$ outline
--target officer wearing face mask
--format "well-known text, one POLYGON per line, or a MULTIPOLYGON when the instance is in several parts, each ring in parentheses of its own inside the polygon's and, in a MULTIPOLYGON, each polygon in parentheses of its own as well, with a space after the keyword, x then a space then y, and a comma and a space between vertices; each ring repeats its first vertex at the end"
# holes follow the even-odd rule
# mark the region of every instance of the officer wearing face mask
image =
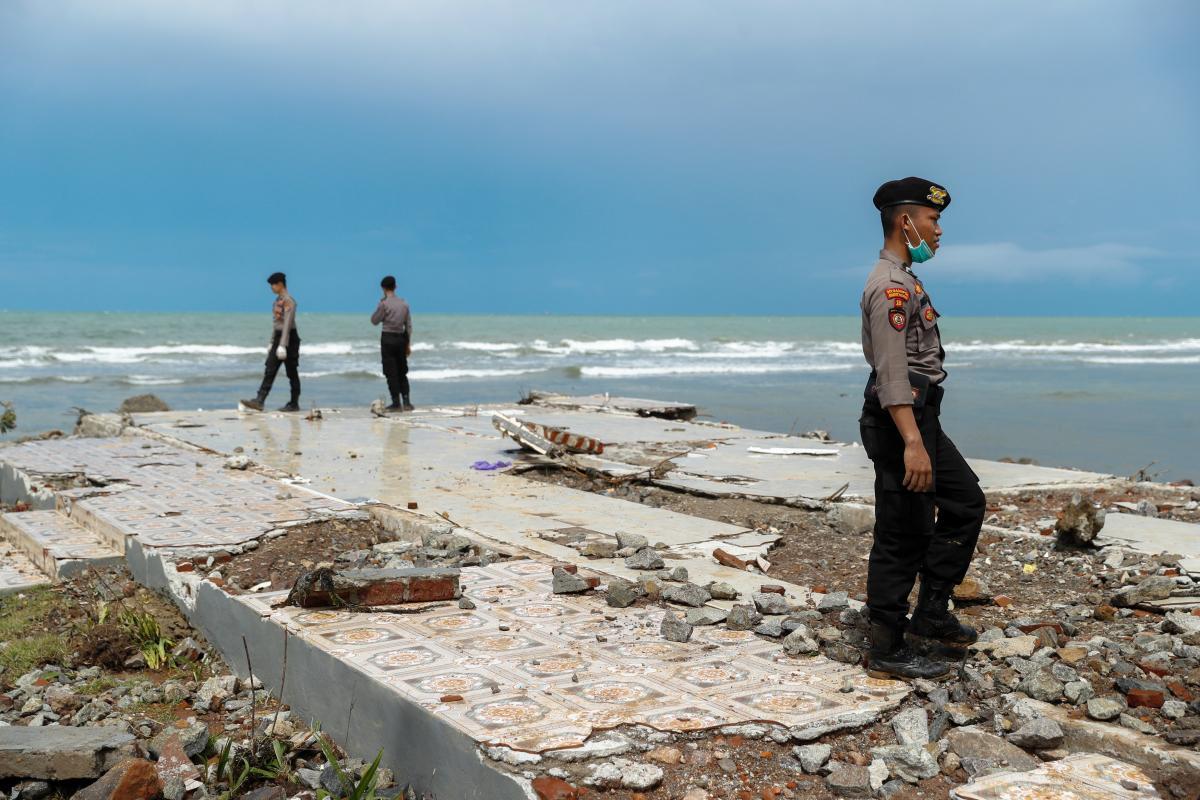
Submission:
POLYGON ((872 369, 865 391, 860 430, 863 445, 875 468, 876 523, 867 580, 870 633, 869 671, 876 677, 933 678, 948 674, 950 666, 938 658, 957 653, 978 638, 975 630, 960 623, 949 610, 950 593, 967 572, 984 517, 985 499, 976 476, 940 426, 945 356, 938 327, 939 313, 913 267, 933 257, 939 246, 941 215, 952 201, 947 189, 932 181, 913 177, 883 183, 873 198, 883 224, 884 246, 860 298, 863 352, 872 369), (916 606, 909 619, 909 596, 919 575, 920 589, 916 606))

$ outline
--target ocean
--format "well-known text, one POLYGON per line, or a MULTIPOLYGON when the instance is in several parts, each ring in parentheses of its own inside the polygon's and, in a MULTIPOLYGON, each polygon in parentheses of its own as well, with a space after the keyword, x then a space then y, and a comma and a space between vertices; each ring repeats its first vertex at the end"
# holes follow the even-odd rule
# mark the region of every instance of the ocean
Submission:
MULTIPOLYGON (((861 355, 858 317, 666 317, 418 315, 410 375, 415 405, 514 402, 528 389, 635 396, 694 402, 708 418, 779 432, 825 429, 837 439, 856 441, 861 391, 868 372, 861 355)), ((944 426, 966 455, 985 458, 1028 458, 1045 465, 1070 466, 1128 475, 1143 468, 1163 481, 1200 477, 1200 318, 945 318, 941 326, 948 356, 944 426)), ((44 313, 0 312, 0 400, 14 403, 19 428, 4 438, 73 425, 73 407, 110 411, 129 395, 152 391, 175 408, 230 408, 257 389, 270 330, 269 314, 44 313)), ((300 313, 302 406, 364 406, 387 393, 378 365, 378 333, 364 314, 300 313)), ((268 405, 286 402, 287 379, 281 370, 268 405)))

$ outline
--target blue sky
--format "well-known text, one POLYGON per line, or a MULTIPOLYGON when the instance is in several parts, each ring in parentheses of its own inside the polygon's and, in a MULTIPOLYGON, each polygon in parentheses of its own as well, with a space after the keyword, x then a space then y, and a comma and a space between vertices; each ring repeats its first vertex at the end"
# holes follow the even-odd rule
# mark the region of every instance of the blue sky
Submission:
POLYGON ((856 313, 861 282, 879 247, 878 219, 869 199, 880 181, 916 173, 944 183, 953 194, 941 253, 920 271, 942 310, 954 314, 1195 314, 1200 220, 1200 6, 1193 2, 744 2, 432 2, 158 0, 5 0, 0 15, 0 309, 253 310, 263 308, 266 273, 283 269, 306 310, 359 310, 374 303, 379 276, 394 272, 417 310, 474 312, 815 314, 856 313))

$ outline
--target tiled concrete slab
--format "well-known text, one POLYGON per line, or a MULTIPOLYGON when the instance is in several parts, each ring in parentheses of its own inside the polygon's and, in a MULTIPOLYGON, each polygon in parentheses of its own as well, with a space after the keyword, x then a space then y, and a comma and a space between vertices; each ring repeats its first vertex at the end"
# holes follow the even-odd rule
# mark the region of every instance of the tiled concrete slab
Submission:
POLYGON ((77 573, 90 566, 110 565, 123 561, 124 551, 115 549, 96 535, 57 511, 26 511, 28 512, 0 514, 0 534, 13 546, 20 549, 40 570, 53 579, 60 579, 77 573))
POLYGON ((581 745, 594 730, 636 723, 667 731, 689 731, 762 720, 792 729, 830 725, 854 712, 880 711, 893 706, 908 693, 903 683, 870 679, 860 669, 819 658, 792 659, 784 656, 779 643, 745 632, 713 628, 699 629, 692 643, 665 642, 659 633, 662 609, 610 609, 598 597, 553 595, 549 565, 525 559, 463 570, 464 594, 478 604, 471 612, 448 606, 419 614, 360 613, 269 607, 286 593, 257 596, 244 600, 297 635, 344 660, 483 743, 536 752, 581 745), (854 691, 841 692, 848 679, 854 691))
POLYGON ((105 439, 67 439, 33 442, 2 449, 0 457, 6 468, 48 482, 72 475, 88 475, 94 485, 57 492, 60 509, 74 521, 90 530, 112 549, 124 552, 128 537, 135 537, 143 547, 192 549, 236 546, 255 539, 281 525, 336 511, 352 509, 350 505, 299 487, 288 487, 254 472, 223 469, 223 459, 213 454, 183 449, 136 434, 105 439))
POLYGON ((20 592, 50 583, 49 579, 21 550, 6 541, 0 541, 0 595, 20 592))
POLYGON ((1033 771, 995 774, 984 777, 951 791, 951 797, 957 800, 1146 800, 1160 797, 1147 775, 1141 770, 1127 763, 1098 754, 1076 754, 1058 761, 1049 762, 1033 771), (1126 781, 1133 789, 1123 786, 1121 781, 1126 781))

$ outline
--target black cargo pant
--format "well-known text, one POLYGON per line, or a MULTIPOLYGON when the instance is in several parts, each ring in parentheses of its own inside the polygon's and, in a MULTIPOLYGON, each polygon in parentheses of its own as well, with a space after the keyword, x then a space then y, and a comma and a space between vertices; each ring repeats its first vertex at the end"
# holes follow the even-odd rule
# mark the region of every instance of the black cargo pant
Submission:
POLYGON ((402 396, 406 401, 411 393, 407 376, 408 372, 407 355, 409 339, 407 334, 384 332, 381 336, 381 353, 382 369, 387 382, 389 393, 393 403, 397 403, 402 396))
POLYGON ((963 580, 971 562, 987 506, 978 479, 940 425, 941 386, 932 386, 923 408, 913 410, 933 469, 933 490, 917 493, 904 488, 904 442, 889 413, 873 400, 866 401, 860 423, 861 440, 875 467, 876 524, 868 568, 867 593, 871 621, 902 631, 907 623, 908 599, 919 573, 923 580, 949 587, 963 580))
POLYGON ((258 393, 258 398, 261 402, 267 397, 272 387, 281 363, 284 365, 290 386, 290 402, 298 404, 301 388, 298 367, 300 340, 297 331, 293 328, 290 332, 287 345, 286 358, 282 363, 276 356, 276 350, 280 343, 281 332, 276 331, 273 336, 266 360, 263 380, 258 393))

